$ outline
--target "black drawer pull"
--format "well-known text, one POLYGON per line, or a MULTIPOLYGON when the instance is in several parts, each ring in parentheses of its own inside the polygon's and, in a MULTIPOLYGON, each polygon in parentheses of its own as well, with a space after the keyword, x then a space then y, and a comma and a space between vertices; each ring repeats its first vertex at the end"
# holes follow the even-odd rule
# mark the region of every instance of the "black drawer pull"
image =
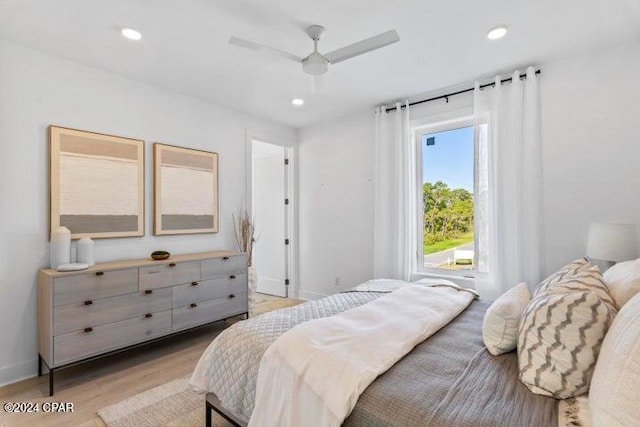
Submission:
POLYGON ((88 327, 84 329, 85 334, 86 333, 89 333, 93 331, 92 327, 88 327))
POLYGON ((88 301, 84 301, 84 305, 87 306, 92 305, 93 303, 93 301, 91 300, 86 300, 88 301))
POLYGON ((169 267, 174 267, 177 265, 175 263, 171 263, 170 262, 169 267))
POLYGON ((236 275, 230 275, 229 278, 231 279, 235 279, 236 277, 236 275))
POLYGON ((97 276, 103 276, 104 274, 104 272, 102 271, 98 271, 94 274, 97 276))
POLYGON ((153 314, 149 313, 147 313, 146 315, 145 313, 145 318, 149 318, 153 317, 153 314))
POLYGON ((191 283, 192 286, 196 286, 199 284, 197 283, 199 282, 195 281, 191 283))
POLYGON ((233 294, 231 294, 227 297, 230 299, 236 298, 235 297, 235 295, 233 294))
POLYGON ((148 289, 143 292, 147 295, 152 294, 153 292, 153 290, 148 289))
POLYGON ((196 303, 192 303, 191 305, 190 303, 190 308, 196 308, 197 306, 197 304, 196 303))
POLYGON ((229 260, 229 257, 228 256, 224 256, 223 258, 222 256, 222 260, 229 260))

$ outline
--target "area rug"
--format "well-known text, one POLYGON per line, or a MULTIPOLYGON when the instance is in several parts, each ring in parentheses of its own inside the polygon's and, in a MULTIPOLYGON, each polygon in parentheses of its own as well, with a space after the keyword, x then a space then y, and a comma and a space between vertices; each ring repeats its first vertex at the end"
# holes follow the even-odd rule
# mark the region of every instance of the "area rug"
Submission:
MULTIPOLYGON (((99 410, 98 414, 108 427, 202 427, 205 423, 205 395, 193 392, 188 385, 189 377, 184 377, 156 387, 99 410)), ((212 424, 217 427, 225 427, 229 425, 226 421, 217 414, 213 413, 212 424)))

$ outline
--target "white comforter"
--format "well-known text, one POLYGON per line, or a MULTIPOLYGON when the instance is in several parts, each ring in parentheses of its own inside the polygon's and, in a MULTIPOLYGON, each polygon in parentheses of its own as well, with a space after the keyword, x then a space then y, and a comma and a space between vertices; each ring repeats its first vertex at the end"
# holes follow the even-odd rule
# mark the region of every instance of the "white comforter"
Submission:
POLYGON ((339 426, 353 409, 360 395, 373 380, 388 369, 417 345, 447 324, 467 307, 475 295, 456 287, 431 287, 423 285, 408 285, 369 303, 331 317, 305 322, 284 333, 268 348, 261 360, 258 374, 255 407, 249 423, 249 427, 266 425, 289 426, 313 425, 326 426, 339 426))

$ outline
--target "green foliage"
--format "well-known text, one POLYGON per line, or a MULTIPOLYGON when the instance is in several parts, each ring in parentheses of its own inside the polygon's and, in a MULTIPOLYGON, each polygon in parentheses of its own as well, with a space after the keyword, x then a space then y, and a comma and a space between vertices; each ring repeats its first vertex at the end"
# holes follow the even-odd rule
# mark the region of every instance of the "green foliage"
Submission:
POLYGON ((424 182, 423 189, 424 233, 425 245, 432 245, 441 242, 459 239, 473 232, 474 216, 474 209, 473 194, 464 189, 452 189, 445 183, 438 181, 436 183, 424 182))
POLYGON ((466 233, 461 236, 439 241, 438 242, 428 243, 425 240, 424 249, 424 254, 426 255, 443 251, 463 245, 474 241, 474 233, 466 233))

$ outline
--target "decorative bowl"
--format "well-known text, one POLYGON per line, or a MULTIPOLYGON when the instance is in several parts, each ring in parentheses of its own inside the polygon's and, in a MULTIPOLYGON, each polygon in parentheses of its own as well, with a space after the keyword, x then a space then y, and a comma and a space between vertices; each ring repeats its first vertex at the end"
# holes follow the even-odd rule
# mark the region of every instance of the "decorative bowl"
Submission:
POLYGON ((154 260, 164 260, 169 258, 170 257, 170 253, 166 251, 155 251, 151 253, 151 258, 154 260))

